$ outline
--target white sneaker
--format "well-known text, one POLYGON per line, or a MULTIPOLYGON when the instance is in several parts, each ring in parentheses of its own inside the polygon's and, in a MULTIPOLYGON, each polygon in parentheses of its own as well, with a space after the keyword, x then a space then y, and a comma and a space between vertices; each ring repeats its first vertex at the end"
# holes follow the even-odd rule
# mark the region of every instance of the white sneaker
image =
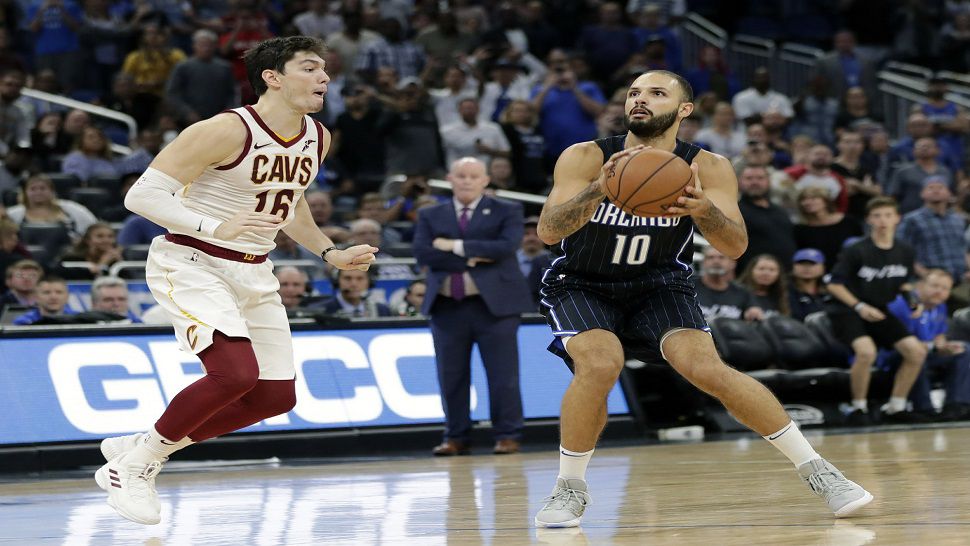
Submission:
POLYGON ((587 491, 587 485, 585 481, 580 479, 567 479, 558 477, 556 486, 550 496, 543 499, 546 503, 534 518, 535 527, 554 528, 566 528, 579 526, 585 510, 591 499, 587 491))
POLYGON ((147 464, 131 463, 121 463, 125 455, 120 455, 103 465, 95 474, 96 481, 101 488, 108 492, 108 504, 124 517, 134 522, 146 525, 154 525, 160 522, 160 503, 155 487, 155 478, 162 466, 161 461, 153 461, 147 464))
POLYGON ((137 433, 135 434, 118 437, 105 438, 100 445, 101 451, 106 461, 110 461, 118 456, 126 453, 135 448, 138 443, 143 437, 145 433, 137 433))

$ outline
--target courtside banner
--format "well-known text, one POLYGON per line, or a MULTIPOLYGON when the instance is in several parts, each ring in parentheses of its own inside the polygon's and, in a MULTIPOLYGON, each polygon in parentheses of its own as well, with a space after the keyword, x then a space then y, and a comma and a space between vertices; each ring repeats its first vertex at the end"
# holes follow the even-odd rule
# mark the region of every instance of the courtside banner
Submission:
MULTIPOLYGON (((0 444, 15 444, 88 440, 145 430, 153 424, 168 403, 179 391, 203 374, 197 357, 181 351, 171 335, 117 335, 108 337, 64 337, 0 339, 0 444)), ((293 411, 250 427, 245 431, 301 430, 442 423, 443 417, 436 377, 432 339, 427 327, 294 332, 293 342, 297 374, 297 404, 293 411)), ((520 375, 525 418, 547 418, 559 416, 560 400, 572 376, 564 364, 545 350, 552 337, 547 325, 526 323, 519 329, 520 375)), ((476 349, 473 359, 471 399, 472 417, 476 420, 488 420, 488 392, 481 360, 476 349)), ((618 386, 607 399, 610 414, 628 414, 627 404, 618 386)))

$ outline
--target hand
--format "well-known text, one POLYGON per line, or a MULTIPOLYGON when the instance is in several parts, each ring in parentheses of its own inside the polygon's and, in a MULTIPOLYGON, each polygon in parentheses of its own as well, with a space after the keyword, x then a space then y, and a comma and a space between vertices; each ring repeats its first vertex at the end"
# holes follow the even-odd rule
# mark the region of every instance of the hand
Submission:
POLYGON ((367 271, 376 258, 375 254, 380 249, 369 245, 356 245, 343 250, 334 250, 327 253, 325 262, 339 269, 367 271))
POLYGON ((966 345, 962 342, 956 341, 948 341, 943 344, 937 346, 937 350, 942 354, 946 356, 956 355, 964 353, 966 349, 966 345))
POLYGON ((605 183, 606 179, 616 175, 616 166, 619 161, 644 149, 646 146, 641 144, 629 149, 625 149, 610 156, 602 167, 597 178, 592 181, 592 184, 595 185, 600 193, 605 193, 605 183))
POLYGON ((765 314, 764 310, 759 307, 749 307, 744 313, 743 318, 748 321, 759 321, 765 319, 765 314))
POLYGON ((440 237, 434 239, 432 244, 434 248, 444 252, 453 252, 455 245, 455 240, 451 239, 441 238, 440 237))
POLYGON ((495 260, 481 257, 473 257, 468 259, 466 263, 467 267, 474 267, 480 263, 494 263, 495 260))
POLYGON ((864 303, 863 304, 858 311, 859 316, 868 322, 876 322, 884 320, 887 317, 879 309, 864 303))
POLYGON ((914 318, 919 318, 923 313, 924 309, 925 309, 923 304, 919 303, 916 308, 911 310, 910 317, 916 319, 914 318))
POLYGON ((104 252, 101 256, 98 262, 101 265, 109 265, 121 260, 122 258, 122 252, 121 248, 116 246, 104 252))
POLYGON ((684 195, 678 198, 675 205, 666 208, 667 215, 672 217, 689 215, 693 217, 700 216, 704 216, 714 205, 706 195, 703 190, 699 176, 699 164, 693 163, 690 167, 693 172, 693 184, 684 187, 684 195))
POLYGON ((276 229, 282 220, 279 216, 270 214, 250 211, 241 211, 232 216, 231 218, 218 226, 213 234, 216 239, 225 240, 231 240, 235 239, 244 233, 254 232, 261 233, 259 232, 267 233, 272 230, 276 229))

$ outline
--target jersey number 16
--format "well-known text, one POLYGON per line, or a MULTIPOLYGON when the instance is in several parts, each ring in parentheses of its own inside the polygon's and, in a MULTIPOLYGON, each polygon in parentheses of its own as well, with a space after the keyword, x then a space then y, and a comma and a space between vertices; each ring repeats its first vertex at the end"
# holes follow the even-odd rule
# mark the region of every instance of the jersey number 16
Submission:
POLYGON ((624 253, 624 249, 626 256, 625 263, 629 265, 640 265, 646 262, 651 239, 650 235, 641 234, 631 237, 628 246, 627 243, 628 235, 616 234, 616 244, 611 261, 614 265, 623 263, 624 253))
MULTIPOLYGON (((267 213, 280 216, 284 219, 288 217, 289 209, 293 201, 294 194, 294 190, 279 190, 276 194, 272 207, 267 213)), ((255 212, 265 212, 266 206, 269 200, 270 189, 256 195, 258 201, 255 212)))

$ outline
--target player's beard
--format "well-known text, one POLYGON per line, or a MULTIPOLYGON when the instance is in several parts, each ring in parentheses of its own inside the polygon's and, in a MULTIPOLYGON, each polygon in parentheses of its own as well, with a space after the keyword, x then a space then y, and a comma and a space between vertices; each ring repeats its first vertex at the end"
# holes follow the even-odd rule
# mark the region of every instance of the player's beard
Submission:
POLYGON ((628 113, 624 117, 624 123, 627 129, 639 138, 646 139, 650 139, 657 138, 664 134, 677 121, 677 110, 673 110, 667 113, 656 115, 652 115, 648 120, 632 120, 628 113))

